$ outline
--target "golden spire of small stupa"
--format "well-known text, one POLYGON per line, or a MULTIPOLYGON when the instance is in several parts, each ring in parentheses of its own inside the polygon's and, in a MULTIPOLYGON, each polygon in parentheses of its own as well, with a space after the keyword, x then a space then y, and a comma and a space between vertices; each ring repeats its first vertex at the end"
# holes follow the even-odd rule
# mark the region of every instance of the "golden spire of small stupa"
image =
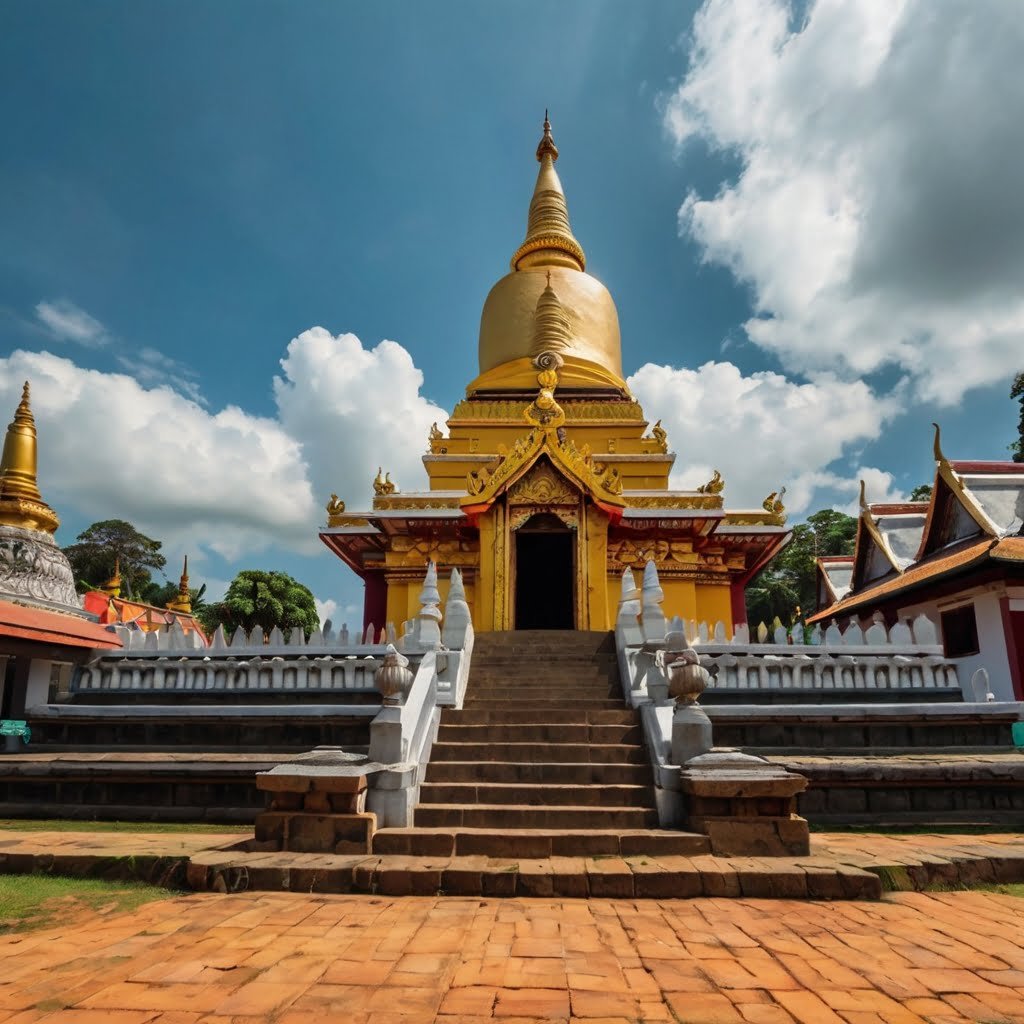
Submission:
POLYGON ((191 614, 192 610, 189 587, 188 566, 187 554, 184 559, 183 571, 179 583, 178 595, 166 604, 167 609, 174 612, 184 614, 191 614))
POLYGON ((26 380, 21 400, 6 433, 0 465, 0 523, 12 526, 54 533, 59 525, 59 519, 43 499, 37 485, 37 438, 34 420, 30 406, 30 387, 26 380))
POLYGON ((547 283, 536 304, 534 318, 534 328, 531 347, 531 356, 535 357, 544 352, 556 352, 565 350, 571 342, 571 323, 551 284, 550 269, 547 273, 547 283))
POLYGON ((115 558, 115 566, 112 576, 98 588, 102 591, 115 598, 120 596, 122 581, 120 571, 119 554, 115 558))
POLYGON ((546 110, 542 138, 537 148, 536 156, 541 165, 530 206, 526 239, 511 259, 512 270, 520 270, 540 266, 560 266, 581 271, 585 268, 585 254, 572 233, 564 191, 554 166, 559 154, 553 138, 546 110))

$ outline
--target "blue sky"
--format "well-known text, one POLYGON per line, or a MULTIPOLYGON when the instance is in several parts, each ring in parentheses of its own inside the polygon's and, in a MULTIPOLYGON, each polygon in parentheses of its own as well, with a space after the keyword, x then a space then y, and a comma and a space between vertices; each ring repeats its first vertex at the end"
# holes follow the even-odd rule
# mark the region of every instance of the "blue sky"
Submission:
POLYGON ((41 487, 64 518, 63 544, 95 518, 128 517, 179 553, 193 551, 194 577, 219 585, 241 567, 283 567, 343 609, 359 603, 358 583, 314 540, 321 507, 331 489, 355 506, 368 500, 370 462, 402 467, 401 485, 413 490, 424 423, 453 405, 474 373, 480 306, 523 235, 542 111, 550 108, 574 230, 620 309, 625 370, 649 411, 665 417, 680 471, 729 464, 727 504, 750 505, 771 488, 757 475, 775 459, 778 485, 792 480, 797 513, 851 501, 854 477, 865 467, 879 497, 903 493, 931 475, 929 421, 941 418, 952 455, 1002 459, 1016 424, 1008 381, 1020 367, 1020 207, 1008 182, 1020 169, 1019 147, 985 94, 1006 96, 1016 26, 954 10, 942 17, 922 4, 894 3, 884 18, 861 5, 758 3, 434 3, 30 3, 17 0, 0 8, 0 93, 6 98, 0 176, 0 392, 9 407, 23 371, 35 379, 43 446, 41 487), (935 63, 952 28, 988 62, 980 84, 958 60, 935 63), (862 70, 844 78, 830 59, 862 70))

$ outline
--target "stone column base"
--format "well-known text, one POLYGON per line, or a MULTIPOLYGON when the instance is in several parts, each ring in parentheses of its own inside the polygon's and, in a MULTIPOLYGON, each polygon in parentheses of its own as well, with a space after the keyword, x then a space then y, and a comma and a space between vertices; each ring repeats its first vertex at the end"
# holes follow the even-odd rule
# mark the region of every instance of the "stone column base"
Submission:
POLYGON ((686 800, 688 828, 709 835, 713 854, 721 856, 801 856, 809 854, 809 833, 806 820, 796 814, 796 795, 808 786, 805 778, 761 759, 733 751, 713 751, 688 760, 680 771, 680 788, 686 800))

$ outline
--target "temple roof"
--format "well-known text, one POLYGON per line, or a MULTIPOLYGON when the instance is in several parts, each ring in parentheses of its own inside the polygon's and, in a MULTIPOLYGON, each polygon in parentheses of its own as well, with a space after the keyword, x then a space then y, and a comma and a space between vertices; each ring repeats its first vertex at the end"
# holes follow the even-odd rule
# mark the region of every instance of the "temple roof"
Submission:
POLYGON ((855 612, 862 615, 873 603, 929 585, 956 574, 986 567, 1003 568, 1024 562, 1024 464, 1010 462, 950 461, 943 455, 940 432, 936 426, 934 448, 937 475, 928 503, 869 504, 865 501, 862 483, 862 503, 850 590, 807 621, 820 621, 855 612))
POLYGON ((96 648, 113 649, 122 647, 121 640, 103 625, 88 617, 61 613, 8 601, 0 600, 0 638, 14 638, 67 647, 96 648))

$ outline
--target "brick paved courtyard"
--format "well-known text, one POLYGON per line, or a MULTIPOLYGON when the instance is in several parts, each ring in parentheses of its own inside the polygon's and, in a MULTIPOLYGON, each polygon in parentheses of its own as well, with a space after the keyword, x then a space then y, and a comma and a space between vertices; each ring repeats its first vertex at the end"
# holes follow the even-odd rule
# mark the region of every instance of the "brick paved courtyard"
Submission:
POLYGON ((890 894, 878 902, 697 899, 688 901, 520 900, 279 894, 190 895, 149 904, 130 914, 73 920, 63 929, 0 936, 0 1020, 5 1024, 44 1021, 60 1024, 223 1024, 234 1022, 396 1024, 400 1021, 507 1022, 584 1020, 593 1023, 652 1021, 835 1024, 951 1024, 1024 1020, 1024 901, 986 892, 890 894))

